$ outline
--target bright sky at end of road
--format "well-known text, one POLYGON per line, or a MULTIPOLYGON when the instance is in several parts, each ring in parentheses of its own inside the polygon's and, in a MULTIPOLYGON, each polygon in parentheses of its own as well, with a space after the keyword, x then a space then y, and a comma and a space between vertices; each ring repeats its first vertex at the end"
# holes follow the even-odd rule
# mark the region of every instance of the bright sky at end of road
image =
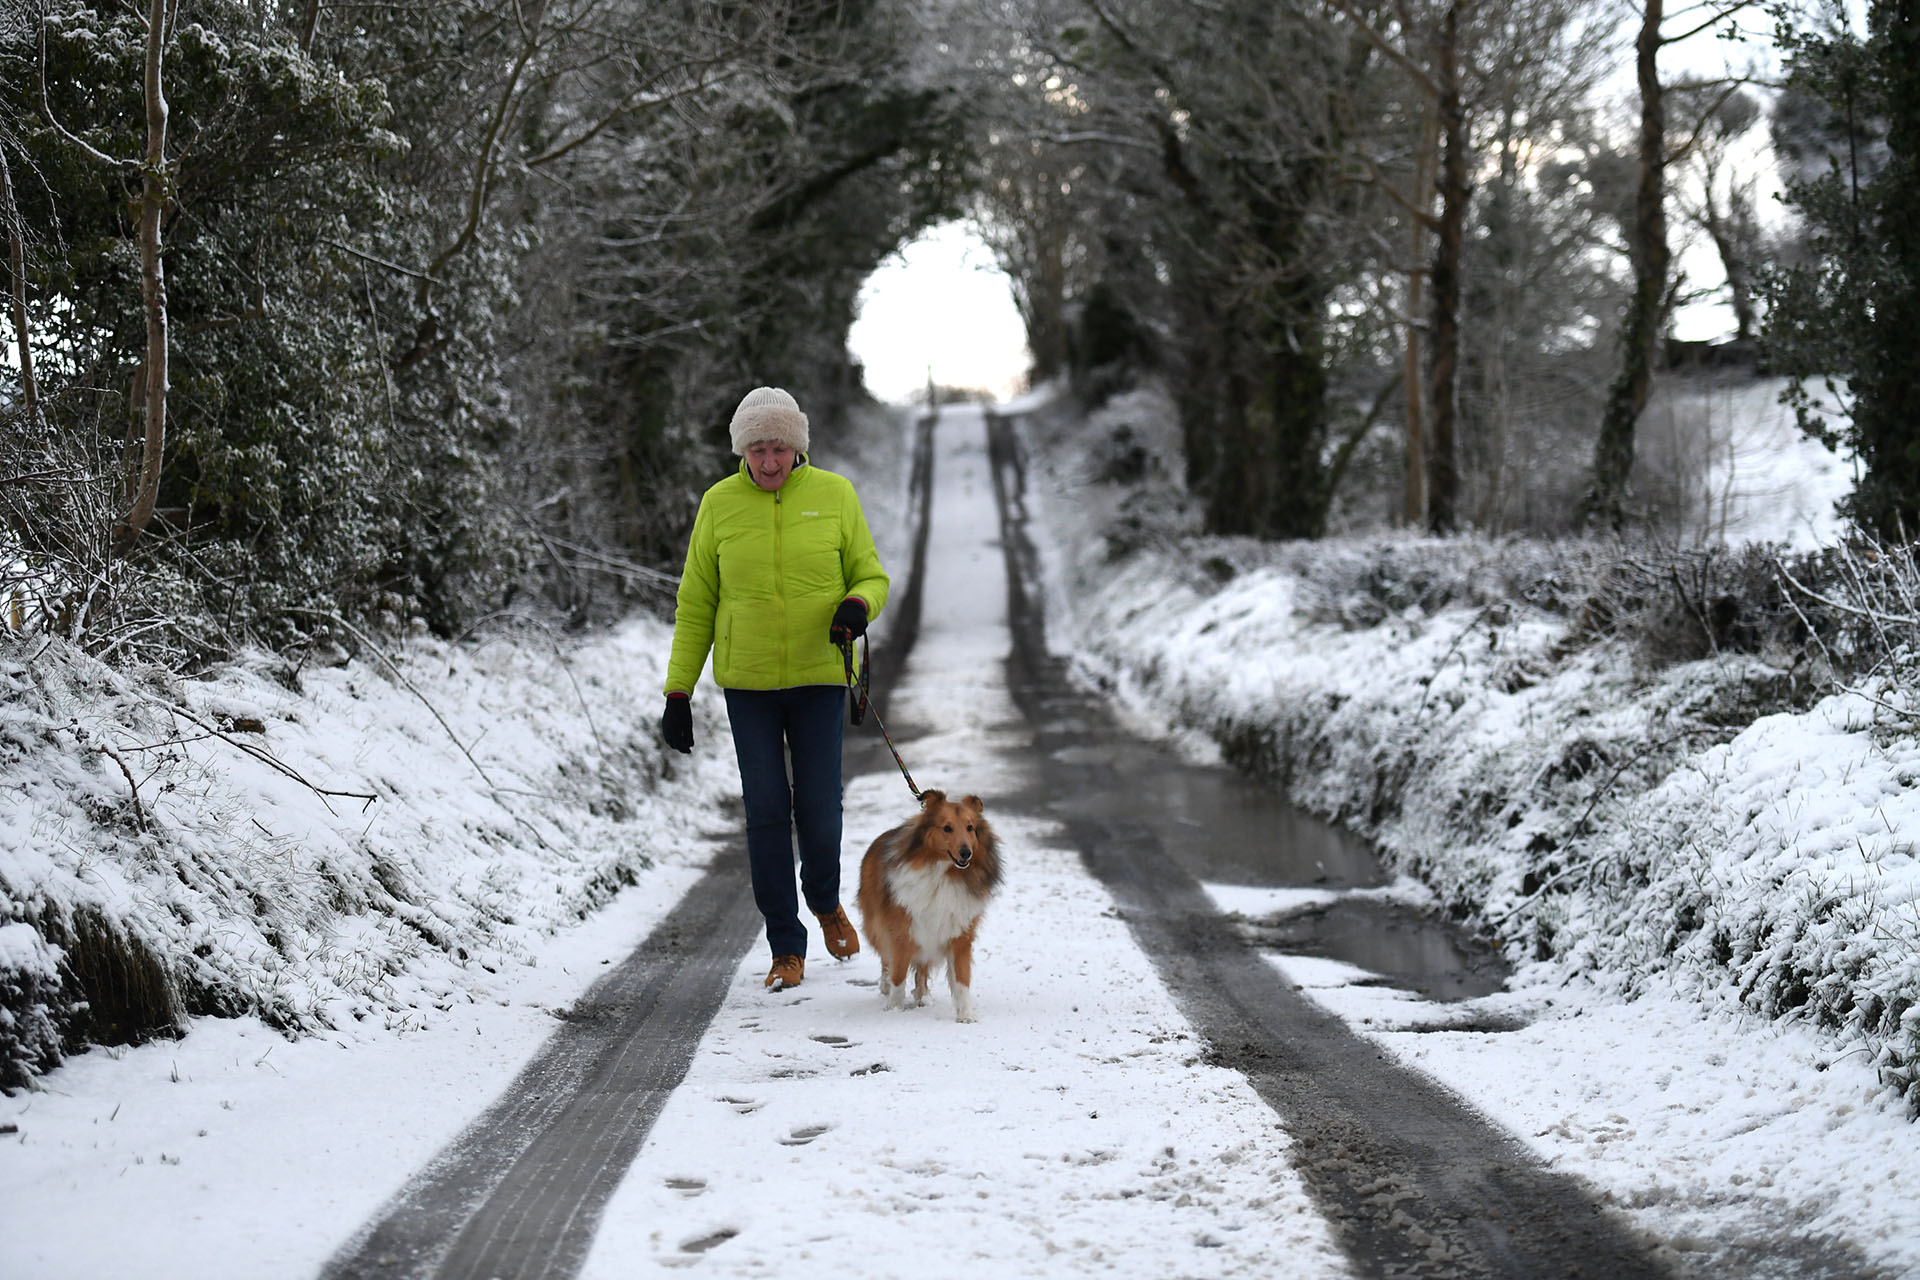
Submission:
POLYGON ((984 388, 1003 400, 1023 389, 1029 361, 1024 324, 1012 298, 1011 285, 972 222, 952 222, 935 227, 894 253, 875 270, 861 290, 859 315, 847 338, 851 352, 864 364, 867 389, 883 401, 905 402, 924 390, 931 367, 933 380, 942 386, 984 388))

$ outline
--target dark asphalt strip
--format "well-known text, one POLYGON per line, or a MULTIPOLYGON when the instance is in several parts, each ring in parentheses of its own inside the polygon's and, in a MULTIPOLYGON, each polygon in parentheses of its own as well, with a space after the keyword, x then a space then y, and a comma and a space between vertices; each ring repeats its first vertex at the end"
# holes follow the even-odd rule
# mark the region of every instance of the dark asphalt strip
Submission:
POLYGON ((590 1244, 602 1209, 688 1065, 761 923, 746 882, 745 857, 722 850, 711 868, 636 950, 568 1010, 559 1029, 498 1100, 440 1153, 322 1273, 328 1277, 563 1277, 575 1274, 590 1244))
POLYGON ((1123 769, 1109 761, 1131 754, 1102 704, 1074 689, 1062 665, 1046 652, 1043 620, 1029 585, 1037 580, 1035 554, 1025 532, 1021 465, 1010 422, 990 417, 990 446, 1008 564, 1010 619, 1015 632, 1009 686, 1035 726, 1039 779, 1046 806, 1063 822, 1089 869, 1109 888, 1132 933, 1211 1047, 1212 1060, 1244 1073, 1296 1141, 1296 1165, 1363 1275, 1615 1279, 1666 1276, 1645 1243, 1599 1208, 1585 1184, 1546 1168, 1532 1153, 1424 1076, 1400 1065, 1297 991, 1221 917, 1206 894, 1137 815, 1123 769))

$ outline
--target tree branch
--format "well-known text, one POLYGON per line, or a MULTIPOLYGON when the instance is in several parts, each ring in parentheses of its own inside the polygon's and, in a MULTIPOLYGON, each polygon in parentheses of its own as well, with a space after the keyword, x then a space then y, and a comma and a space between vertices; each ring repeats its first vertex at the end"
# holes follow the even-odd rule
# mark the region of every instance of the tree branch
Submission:
POLYGON ((426 281, 444 288, 449 287, 448 283, 430 274, 383 259, 329 238, 321 237, 318 242, 332 247, 364 261, 405 276, 426 281))
MULTIPOLYGON (((1659 40, 1662 45, 1679 43, 1712 28, 1733 15, 1743 10, 1756 7, 1758 0, 1737 0, 1714 10, 1713 16, 1682 33, 1670 36, 1663 33, 1659 40)), ((1699 6, 1709 8, 1713 6, 1699 6)))
MULTIPOLYGON (((471 243, 477 233, 493 178, 496 147, 514 115, 514 105, 519 95, 521 76, 540 47, 539 35, 547 0, 535 0, 532 16, 533 31, 526 36, 521 49, 505 80, 479 149, 468 199, 467 217, 458 235, 430 264, 427 275, 435 274, 471 243)), ((520 21, 521 30, 525 32, 526 24, 520 21)), ((517 6, 514 17, 519 21, 517 6)))
POLYGON ((1326 0, 1355 24, 1364 38, 1386 57, 1410 76, 1419 88, 1429 96, 1438 99, 1442 92, 1440 84, 1407 54, 1373 26, 1349 0, 1326 0))
POLYGON ((46 70, 47 64, 47 48, 46 25, 43 19, 39 34, 39 94, 42 113, 55 131, 70 144, 96 162, 114 168, 129 168, 137 166, 137 162, 129 159, 116 159, 100 151, 67 129, 53 112, 47 90, 46 70))

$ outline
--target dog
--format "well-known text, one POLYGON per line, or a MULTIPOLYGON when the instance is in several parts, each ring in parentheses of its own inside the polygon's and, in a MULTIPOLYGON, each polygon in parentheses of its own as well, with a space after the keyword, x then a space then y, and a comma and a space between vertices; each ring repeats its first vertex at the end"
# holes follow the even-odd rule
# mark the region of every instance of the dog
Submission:
POLYGON ((997 841, 983 814, 983 802, 974 794, 951 802, 942 790, 924 791, 918 817, 878 836, 863 855, 857 899, 864 934, 881 961, 880 991, 889 1009, 905 1008, 908 970, 913 969, 913 1004, 924 1005, 932 967, 945 962, 957 1022, 975 1022, 972 994, 972 951, 976 929, 1002 875, 997 841))

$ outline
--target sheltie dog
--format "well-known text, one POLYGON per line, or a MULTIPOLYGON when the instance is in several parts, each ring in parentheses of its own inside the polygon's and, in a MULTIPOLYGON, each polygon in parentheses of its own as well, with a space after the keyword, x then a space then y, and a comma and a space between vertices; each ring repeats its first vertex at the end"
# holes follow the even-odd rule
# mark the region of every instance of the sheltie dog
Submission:
POLYGON ((881 960, 880 991, 890 1009, 905 1008, 907 971, 913 970, 913 1003, 924 1005, 932 967, 946 962, 957 1022, 975 1021, 971 989, 972 950, 977 926, 1001 875, 997 841, 983 815, 983 802, 974 794, 951 802, 942 790, 924 791, 918 817, 875 838, 862 859, 857 900, 864 935, 881 960))

